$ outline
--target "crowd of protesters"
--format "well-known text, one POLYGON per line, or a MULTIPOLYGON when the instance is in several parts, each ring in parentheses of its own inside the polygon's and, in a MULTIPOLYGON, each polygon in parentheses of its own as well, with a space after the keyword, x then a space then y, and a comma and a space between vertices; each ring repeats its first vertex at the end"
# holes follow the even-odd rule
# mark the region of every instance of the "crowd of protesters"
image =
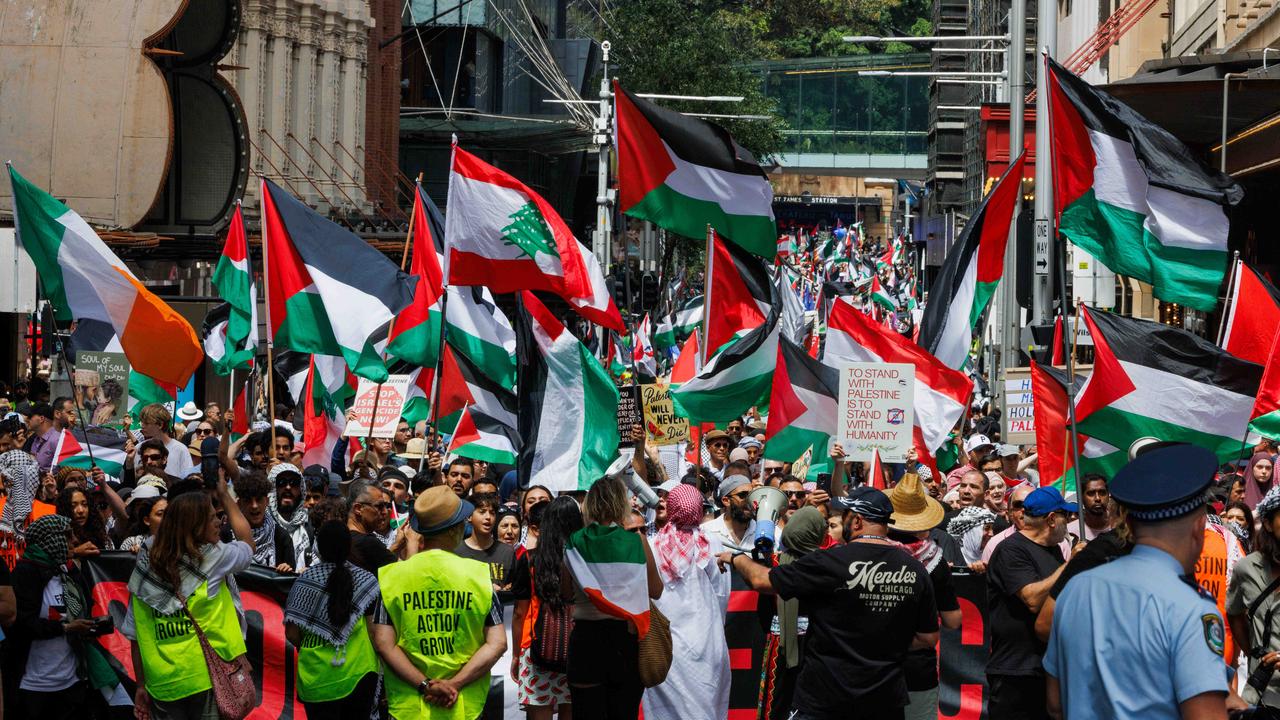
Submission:
MULTIPOLYGON (((939 712, 938 633, 962 626, 954 574, 980 575, 987 588, 986 712, 991 719, 1058 717, 1068 692, 1055 628, 1057 600, 1097 567, 1131 554, 1151 533, 1114 501, 1108 476, 1087 473, 1063 492, 1038 478, 1034 448, 1000 444, 998 425, 976 412, 932 464, 911 455, 876 478, 833 443, 830 473, 800 478, 801 468, 766 458, 763 422, 751 415, 702 436, 700 461, 674 477, 638 426, 629 438, 631 460, 584 492, 554 494, 543 486, 520 487, 514 470, 444 453, 437 436, 403 421, 394 438, 304 468, 300 438, 286 421, 233 437, 233 416, 216 405, 183 407, 176 418, 161 404, 141 407, 117 477, 99 467, 57 466, 52 447, 78 420, 73 400, 23 397, 0 422, 0 613, 4 710, 10 718, 216 718, 222 704, 211 667, 244 662, 246 620, 235 576, 254 565, 294 578, 284 611, 285 635, 297 652, 296 694, 310 717, 501 717, 503 700, 493 677, 509 673, 527 717, 719 720, 729 716, 730 654, 725 631, 733 574, 760 596, 758 612, 764 637, 758 718, 936 718, 939 712), (640 559, 634 589, 663 620, 673 647, 665 679, 645 682, 639 624, 623 615, 568 556, 614 552, 640 559), (94 616, 95 589, 83 562, 110 550, 135 557, 124 614, 94 616), (759 487, 777 489, 777 530, 761 554, 759 487), (96 638, 119 631, 131 644, 130 684, 96 638), (205 442, 212 437, 219 451, 211 463, 205 442)), ((1274 577, 1280 574, 1280 487, 1272 477, 1277 447, 1264 441, 1248 461, 1216 468, 1193 575, 1224 618, 1221 686, 1206 684, 1215 708, 1280 701, 1280 681, 1266 671, 1280 663, 1274 577)))

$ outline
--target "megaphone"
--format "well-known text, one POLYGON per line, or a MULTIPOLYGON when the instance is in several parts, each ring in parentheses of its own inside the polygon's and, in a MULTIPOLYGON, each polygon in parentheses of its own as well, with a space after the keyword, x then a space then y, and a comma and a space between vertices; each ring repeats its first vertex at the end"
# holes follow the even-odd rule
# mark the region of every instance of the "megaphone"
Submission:
POLYGON ((788 505, 787 496, 777 488, 769 486, 756 487, 748 494, 747 501, 755 510, 755 536, 753 546, 753 559, 760 561, 768 560, 773 554, 775 544, 776 522, 788 505))
POLYGON ((606 471, 604 475, 621 479, 628 489, 639 501, 645 508, 656 509, 660 501, 653 489, 645 482, 636 476, 629 457, 624 456, 619 456, 606 471))

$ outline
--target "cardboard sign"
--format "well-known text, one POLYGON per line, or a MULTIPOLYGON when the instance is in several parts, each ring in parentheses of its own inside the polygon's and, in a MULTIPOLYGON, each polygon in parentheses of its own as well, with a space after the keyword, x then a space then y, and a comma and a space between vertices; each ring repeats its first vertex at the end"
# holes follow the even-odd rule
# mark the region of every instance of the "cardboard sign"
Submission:
POLYGON ((619 387, 619 402, 616 413, 616 419, 620 441, 619 447, 632 447, 632 425, 642 424, 644 420, 640 399, 641 391, 639 386, 627 384, 619 387))
POLYGON ((873 451, 878 450, 883 462, 902 462, 913 444, 914 404, 914 368, 911 364, 891 363, 855 363, 841 368, 837 435, 850 461, 872 460, 873 451))
POLYGON ((1002 437, 1004 442, 1016 445, 1036 443, 1034 409, 1032 394, 1032 382, 1030 378, 1030 368, 1006 368, 1005 373, 1002 418, 1004 422, 1002 437))
POLYGON ((361 378, 351 410, 352 415, 346 425, 344 435, 348 437, 363 437, 390 438, 394 436, 407 396, 410 379, 410 375, 390 375, 385 383, 380 384, 361 378))
POLYGON ((74 374, 74 396, 84 414, 84 422, 90 426, 122 427, 129 400, 128 391, 130 366, 124 353, 81 351, 76 354, 76 362, 74 374))
POLYGON ((670 445, 689 441, 689 425, 687 419, 676 414, 668 385, 656 384, 644 384, 640 387, 642 403, 644 424, 647 434, 647 442, 656 445, 670 445))

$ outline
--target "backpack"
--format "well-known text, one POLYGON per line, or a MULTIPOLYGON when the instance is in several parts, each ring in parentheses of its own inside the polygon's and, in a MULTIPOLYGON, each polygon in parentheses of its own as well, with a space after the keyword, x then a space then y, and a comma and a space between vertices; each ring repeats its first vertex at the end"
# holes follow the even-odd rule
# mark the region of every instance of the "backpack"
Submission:
POLYGON ((541 601, 534 624, 530 648, 531 661, 541 669, 563 673, 567 671, 569 638, 574 626, 572 603, 562 603, 557 609, 541 601))

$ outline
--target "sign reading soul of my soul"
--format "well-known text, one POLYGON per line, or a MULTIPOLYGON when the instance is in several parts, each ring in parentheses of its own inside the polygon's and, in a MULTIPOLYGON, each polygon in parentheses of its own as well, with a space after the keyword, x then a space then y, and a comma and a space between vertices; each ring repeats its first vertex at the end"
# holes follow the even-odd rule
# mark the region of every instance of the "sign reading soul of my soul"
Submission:
POLYGON ((351 416, 346 425, 345 435, 349 437, 393 438, 402 410, 407 398, 410 375, 389 375, 387 381, 380 385, 366 379, 360 379, 355 398, 351 408, 351 416))
POLYGON ((849 459, 855 461, 871 460, 875 450, 879 450, 880 457, 887 462, 902 462, 913 443, 914 405, 914 368, 911 364, 889 363, 856 363, 841 368, 837 437, 849 459))
POLYGON ((647 434, 647 442, 659 446, 676 444, 689 441, 689 424, 687 419, 676 414, 668 386, 661 384, 645 384, 640 386, 644 421, 647 434))

